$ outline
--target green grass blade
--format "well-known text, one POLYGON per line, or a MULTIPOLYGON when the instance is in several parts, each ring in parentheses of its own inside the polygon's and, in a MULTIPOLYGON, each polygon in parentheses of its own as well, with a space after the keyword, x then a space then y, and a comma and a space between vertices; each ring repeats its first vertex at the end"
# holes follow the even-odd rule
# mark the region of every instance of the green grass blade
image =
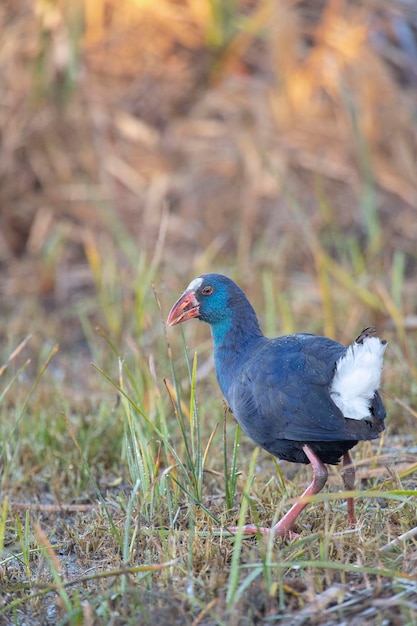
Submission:
POLYGON ((256 461, 259 453, 259 448, 255 448, 251 458, 245 489, 242 500, 238 523, 238 529, 235 535, 234 547, 228 581, 226 599, 226 603, 229 610, 233 607, 238 586, 239 581, 240 565, 243 536, 242 529, 244 525, 247 511, 249 507, 249 503, 250 493, 254 477, 256 461))

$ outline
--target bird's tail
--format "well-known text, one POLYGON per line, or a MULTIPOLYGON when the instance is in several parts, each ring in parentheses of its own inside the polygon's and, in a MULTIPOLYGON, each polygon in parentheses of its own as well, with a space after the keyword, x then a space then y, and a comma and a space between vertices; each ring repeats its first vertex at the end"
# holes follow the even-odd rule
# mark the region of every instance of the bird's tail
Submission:
POLYGON ((383 363, 383 358, 387 343, 375 336, 375 327, 369 327, 362 332, 352 345, 347 348, 345 355, 337 361, 335 374, 331 384, 330 391, 333 400, 345 417, 358 420, 370 418, 371 414, 371 405, 374 396, 379 387, 383 363))

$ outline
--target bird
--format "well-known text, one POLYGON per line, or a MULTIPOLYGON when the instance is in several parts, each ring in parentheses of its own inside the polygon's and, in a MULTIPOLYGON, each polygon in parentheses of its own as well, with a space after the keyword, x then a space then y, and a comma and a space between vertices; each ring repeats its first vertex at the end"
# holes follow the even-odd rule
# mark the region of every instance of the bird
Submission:
MULTIPOLYGON (((330 338, 307 333, 298 333, 269 338, 262 333, 256 313, 243 290, 227 276, 215 273, 207 273, 194 278, 169 312, 166 325, 173 326, 194 318, 210 324, 214 347, 214 362, 218 384, 234 416, 247 436, 259 446, 277 458, 296 463, 311 464, 313 472, 312 482, 287 513, 272 528, 248 524, 242 527, 243 535, 258 534, 293 538, 300 536, 292 530, 299 515, 307 504, 306 497, 319 493, 325 485, 328 475, 326 464, 336 465, 342 460, 342 477, 347 491, 354 490, 355 471, 349 451, 360 441, 376 439, 385 428, 386 411, 379 390, 384 354, 387 343, 376 336, 376 328, 371 326, 363 330, 354 342, 347 347, 330 338)), ((354 500, 347 498, 347 520, 352 527, 355 523, 354 500)), ((236 531, 238 527, 227 527, 230 532, 236 531)))

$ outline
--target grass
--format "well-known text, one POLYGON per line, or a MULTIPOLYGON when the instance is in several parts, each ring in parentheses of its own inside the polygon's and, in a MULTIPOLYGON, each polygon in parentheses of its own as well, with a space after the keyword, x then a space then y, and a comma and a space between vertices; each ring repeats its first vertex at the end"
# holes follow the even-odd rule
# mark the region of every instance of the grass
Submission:
MULTIPOLYGON (((160 320, 178 294, 159 292, 159 267, 136 262, 128 238, 119 243, 117 256, 100 254, 98 240, 89 242, 97 293, 97 312, 103 323, 96 331, 80 308, 80 319, 94 363, 75 355, 78 379, 63 352, 45 330, 47 323, 38 318, 39 327, 31 329, 44 357, 32 359, 31 339, 10 338, 7 344, 19 346, 3 357, 1 403, 1 450, 3 503, 0 523, 2 594, 0 614, 5 623, 18 624, 30 617, 32 623, 93 624, 106 623, 250 624, 261 623, 307 623, 313 616, 316 623, 361 620, 369 615, 379 624, 388 613, 404 624, 415 624, 415 534, 406 534, 415 524, 415 463, 408 452, 415 421, 412 405, 414 343, 404 349, 402 326, 404 315, 397 284, 404 282, 403 263, 397 256, 393 264, 392 292, 369 289, 370 279, 363 268, 360 281, 350 280, 349 241, 338 259, 330 256, 322 242, 307 233, 316 262, 317 293, 322 295, 323 318, 334 330, 340 326, 339 310, 357 311, 348 324, 360 329, 362 318, 395 311, 394 329, 387 334, 390 346, 383 389, 389 412, 388 433, 380 441, 360 444, 355 450, 359 490, 354 492, 358 516, 357 529, 346 528, 344 503, 337 468, 330 475, 329 490, 314 497, 299 522, 300 538, 294 541, 247 539, 238 531, 234 537, 218 531, 227 524, 273 523, 304 488, 310 468, 275 463, 246 439, 225 409, 212 371, 201 376, 198 363, 208 358, 211 343, 201 340, 198 324, 167 333, 160 320), (124 271, 117 273, 122 249, 124 271)), ((271 273, 263 274, 263 290, 253 294, 271 332, 278 312, 288 330, 302 327, 305 311, 294 309, 291 292, 285 297, 276 294, 271 273)), ((354 267, 365 268, 369 259, 354 259, 354 267)))

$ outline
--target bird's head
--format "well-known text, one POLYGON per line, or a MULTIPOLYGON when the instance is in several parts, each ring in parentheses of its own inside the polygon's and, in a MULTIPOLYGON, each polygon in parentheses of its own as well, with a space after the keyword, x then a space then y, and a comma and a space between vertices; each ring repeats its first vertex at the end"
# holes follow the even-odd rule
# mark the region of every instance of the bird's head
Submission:
POLYGON ((218 274, 205 274, 194 279, 177 301, 172 308, 168 316, 167 322, 170 327, 192 318, 197 318, 212 325, 232 319, 233 311, 229 304, 230 299, 239 292, 244 295, 234 282, 225 276, 218 274))

